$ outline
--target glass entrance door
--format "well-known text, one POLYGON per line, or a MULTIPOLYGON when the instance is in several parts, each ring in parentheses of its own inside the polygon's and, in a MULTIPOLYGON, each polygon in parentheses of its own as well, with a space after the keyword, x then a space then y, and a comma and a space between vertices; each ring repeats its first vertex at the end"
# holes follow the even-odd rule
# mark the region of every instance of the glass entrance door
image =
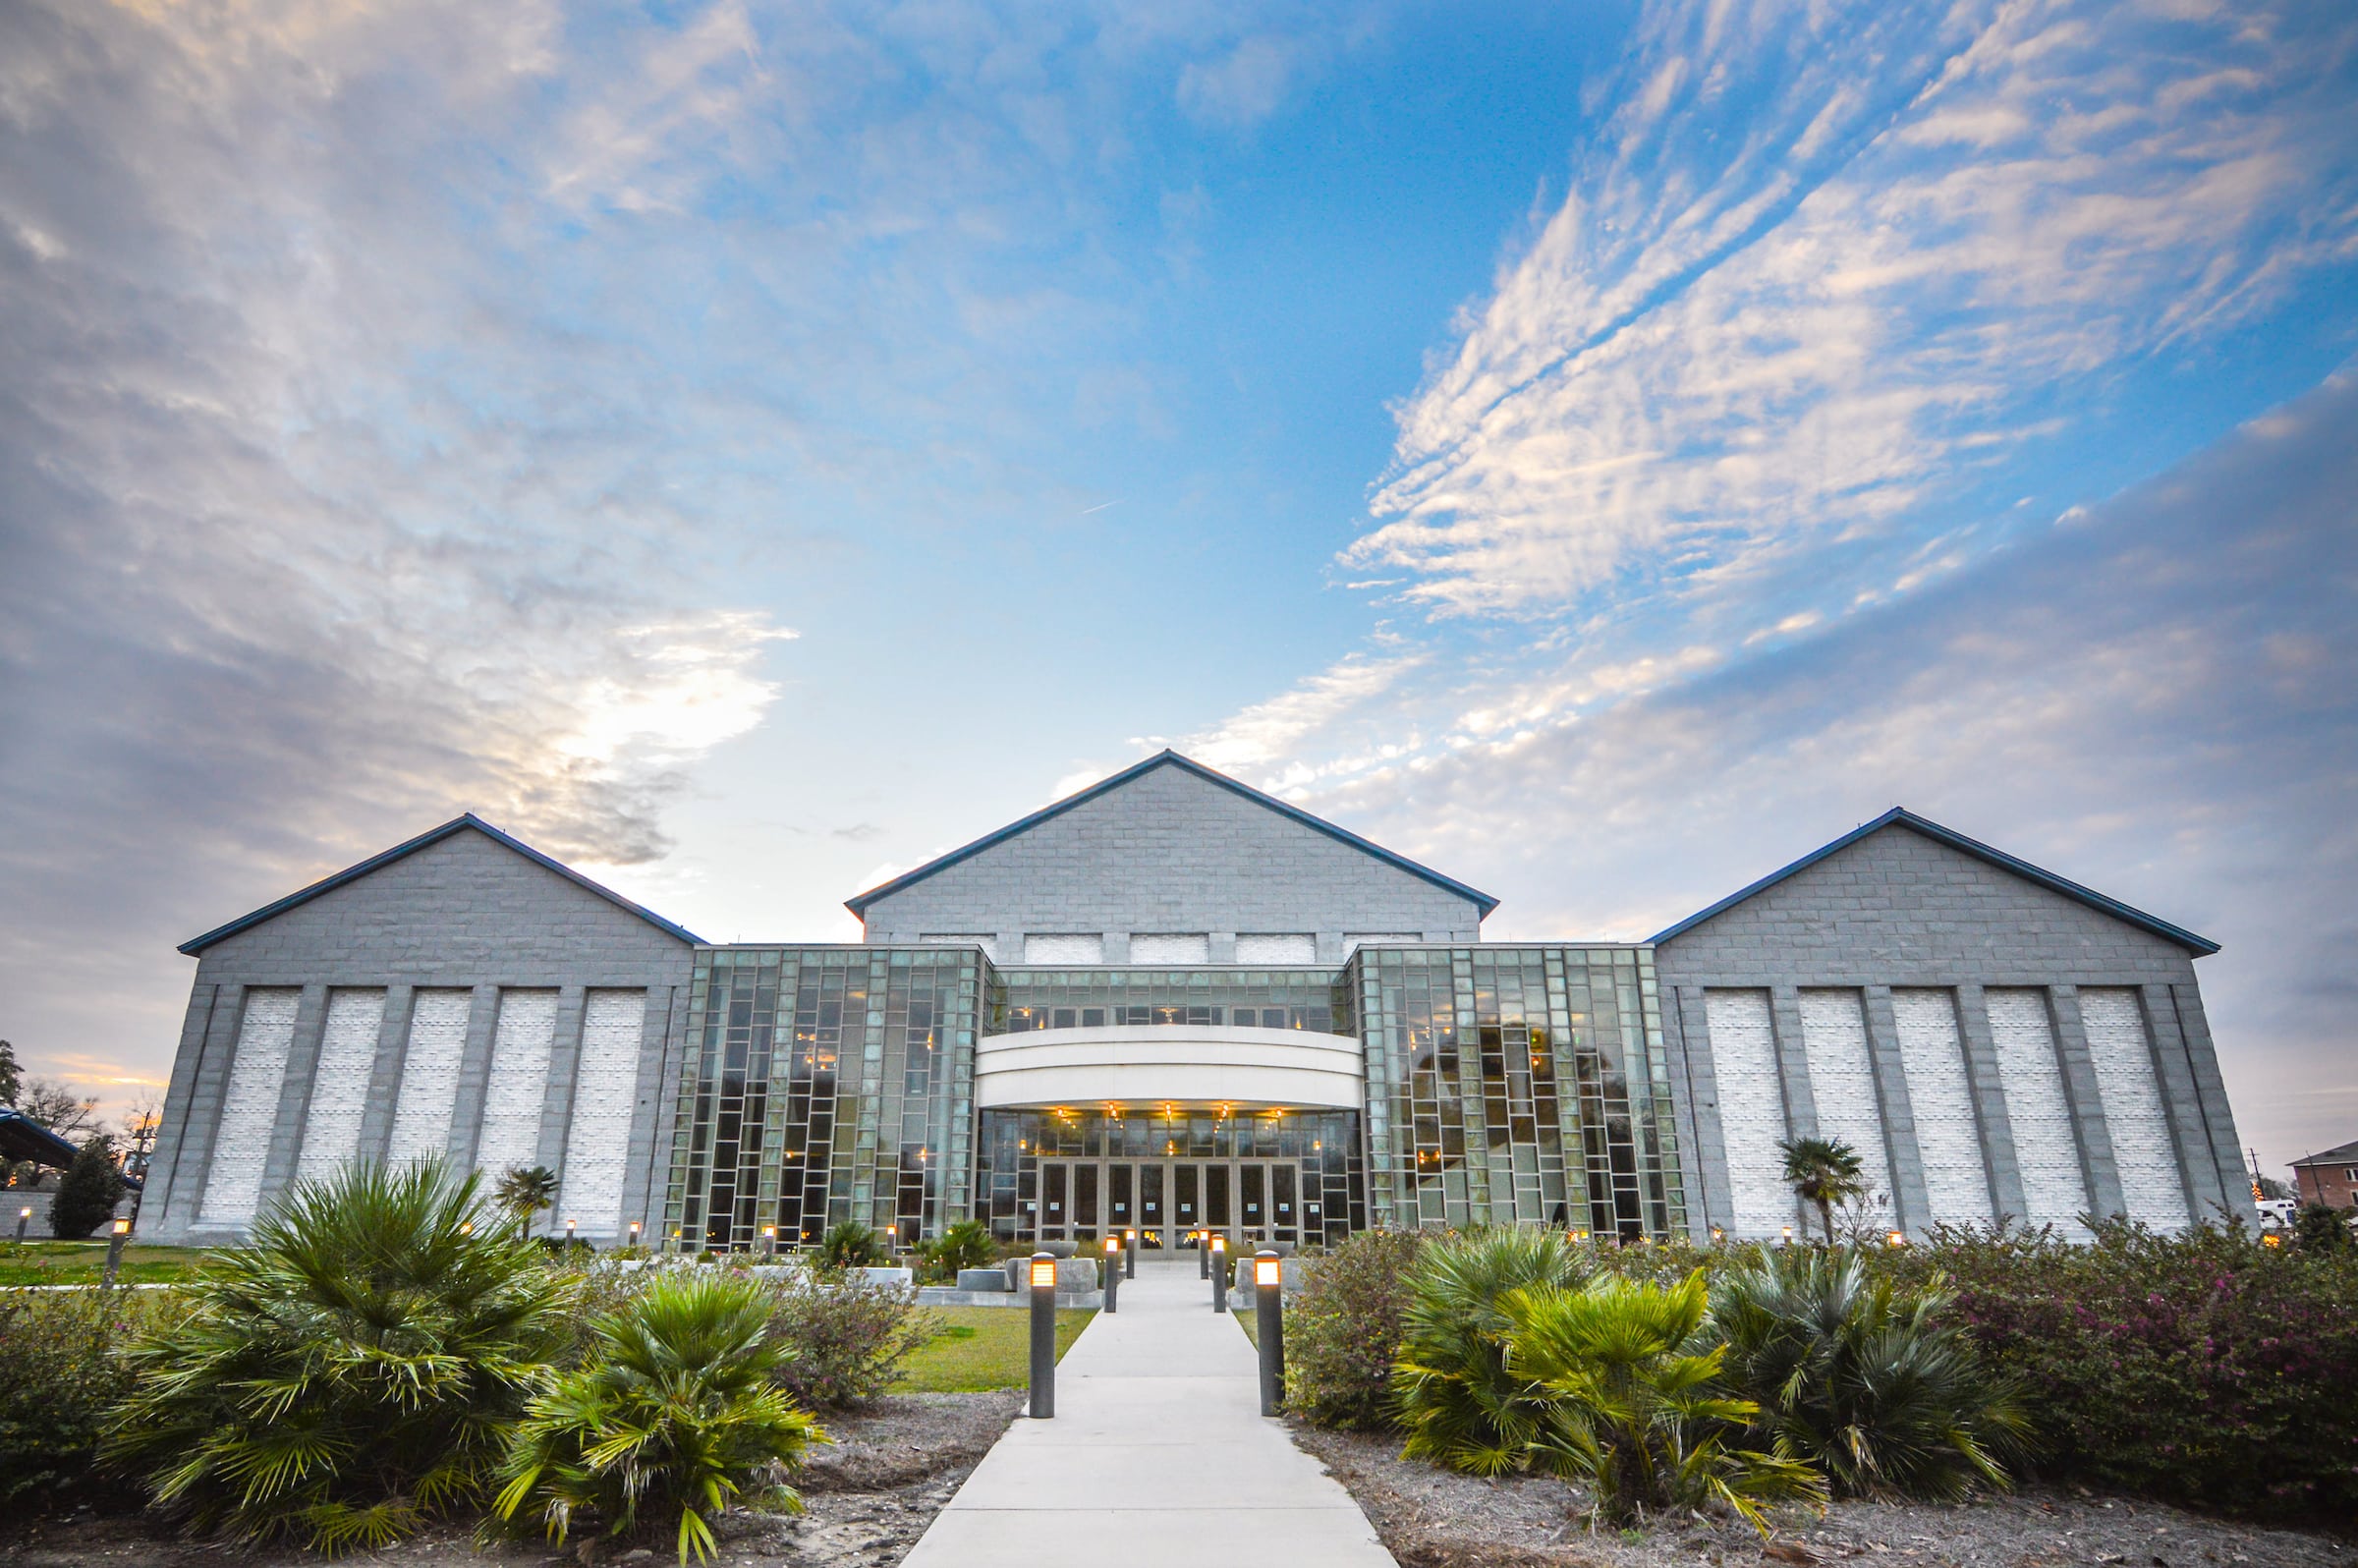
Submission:
POLYGON ((1037 1239, 1095 1243, 1106 1235, 1136 1228, 1144 1248, 1192 1247, 1191 1232, 1207 1229, 1227 1233, 1240 1244, 1317 1240, 1323 1232, 1314 1200, 1306 1204, 1303 1195, 1318 1191, 1293 1160, 1116 1160, 1047 1158, 1040 1160, 1037 1239))

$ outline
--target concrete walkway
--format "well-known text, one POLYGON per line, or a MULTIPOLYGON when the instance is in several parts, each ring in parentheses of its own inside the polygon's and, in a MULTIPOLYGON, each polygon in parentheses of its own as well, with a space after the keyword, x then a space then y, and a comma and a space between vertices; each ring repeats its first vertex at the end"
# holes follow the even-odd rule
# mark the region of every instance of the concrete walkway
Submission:
POLYGON ((1099 1313, 1059 1364, 1055 1419, 1018 1421, 989 1452, 905 1560, 905 1568, 1035 1568, 1044 1563, 1104 1560, 1125 1568, 1195 1568, 1238 1562, 1277 1562, 1292 1568, 1394 1568, 1356 1501, 1290 1439, 1280 1422, 1259 1416, 1256 1351, 1233 1319, 1214 1312, 1191 1253, 1178 1261, 1140 1260, 1138 1276, 1122 1285, 1117 1315, 1099 1313))

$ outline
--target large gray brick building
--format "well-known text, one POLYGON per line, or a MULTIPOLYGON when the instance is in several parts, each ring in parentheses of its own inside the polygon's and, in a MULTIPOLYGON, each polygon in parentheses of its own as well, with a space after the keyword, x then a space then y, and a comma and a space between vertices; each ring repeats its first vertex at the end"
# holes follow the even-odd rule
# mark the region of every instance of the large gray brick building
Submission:
POLYGON ((1372 1224, 1537 1223, 1628 1238, 1684 1232, 1769 1236, 1801 1220, 1777 1178, 1779 1140, 1823 1134, 1860 1149, 1875 1190, 1854 1222, 1908 1231, 2013 1216, 2075 1230, 2094 1213, 2175 1227, 2251 1207, 2192 963, 2214 943, 1921 818, 1896 810, 1645 942, 1484 943, 1490 897, 1167 751, 849 902, 866 928, 862 944, 708 944, 469 815, 188 942, 198 963, 141 1226, 160 1240, 234 1237, 289 1186, 356 1158, 438 1157, 491 1174, 538 1163, 561 1175, 549 1228, 681 1249, 786 1247, 853 1218, 912 1241, 973 1216, 1008 1239, 1083 1239, 1133 1227, 1152 1246, 1185 1246, 1199 1229, 1307 1243, 1372 1224))

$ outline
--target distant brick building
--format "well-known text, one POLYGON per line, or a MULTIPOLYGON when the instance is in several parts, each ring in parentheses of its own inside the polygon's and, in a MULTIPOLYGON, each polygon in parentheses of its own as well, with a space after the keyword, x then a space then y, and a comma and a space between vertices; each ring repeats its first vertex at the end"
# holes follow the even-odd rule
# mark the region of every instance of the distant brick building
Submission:
POLYGON ((2338 1208, 2358 1207, 2358 1142, 2351 1142, 2293 1162, 2298 1197, 2304 1204, 2320 1204, 2338 1208))

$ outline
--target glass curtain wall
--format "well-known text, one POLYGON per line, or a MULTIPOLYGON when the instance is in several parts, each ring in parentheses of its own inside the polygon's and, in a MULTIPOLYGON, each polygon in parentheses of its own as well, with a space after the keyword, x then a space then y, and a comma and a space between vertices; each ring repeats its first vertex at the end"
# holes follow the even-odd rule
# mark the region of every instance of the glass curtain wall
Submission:
POLYGON ((985 1034, 996 1035, 1042 1029, 1121 1026, 1183 1025, 1300 1029, 1325 1033, 1352 1033, 1347 1007, 1338 1018, 1338 990, 1334 970, 1167 969, 1142 968, 1047 969, 1024 967, 994 972, 985 1034))
POLYGON ((1347 970, 1368 1049, 1370 1204, 1395 1225, 1545 1224, 1630 1239, 1683 1232, 1685 1224, 1669 1086, 1650 948, 1487 946, 1361 949, 1347 970))
POLYGON ((709 948, 699 952, 690 996, 689 1041, 667 1191, 666 1235, 681 1250, 758 1250, 772 1244, 814 1243, 828 1225, 854 1219, 896 1235, 904 1246, 968 1216, 970 1204, 973 1055, 982 994, 982 956, 974 949, 835 946, 709 948))

